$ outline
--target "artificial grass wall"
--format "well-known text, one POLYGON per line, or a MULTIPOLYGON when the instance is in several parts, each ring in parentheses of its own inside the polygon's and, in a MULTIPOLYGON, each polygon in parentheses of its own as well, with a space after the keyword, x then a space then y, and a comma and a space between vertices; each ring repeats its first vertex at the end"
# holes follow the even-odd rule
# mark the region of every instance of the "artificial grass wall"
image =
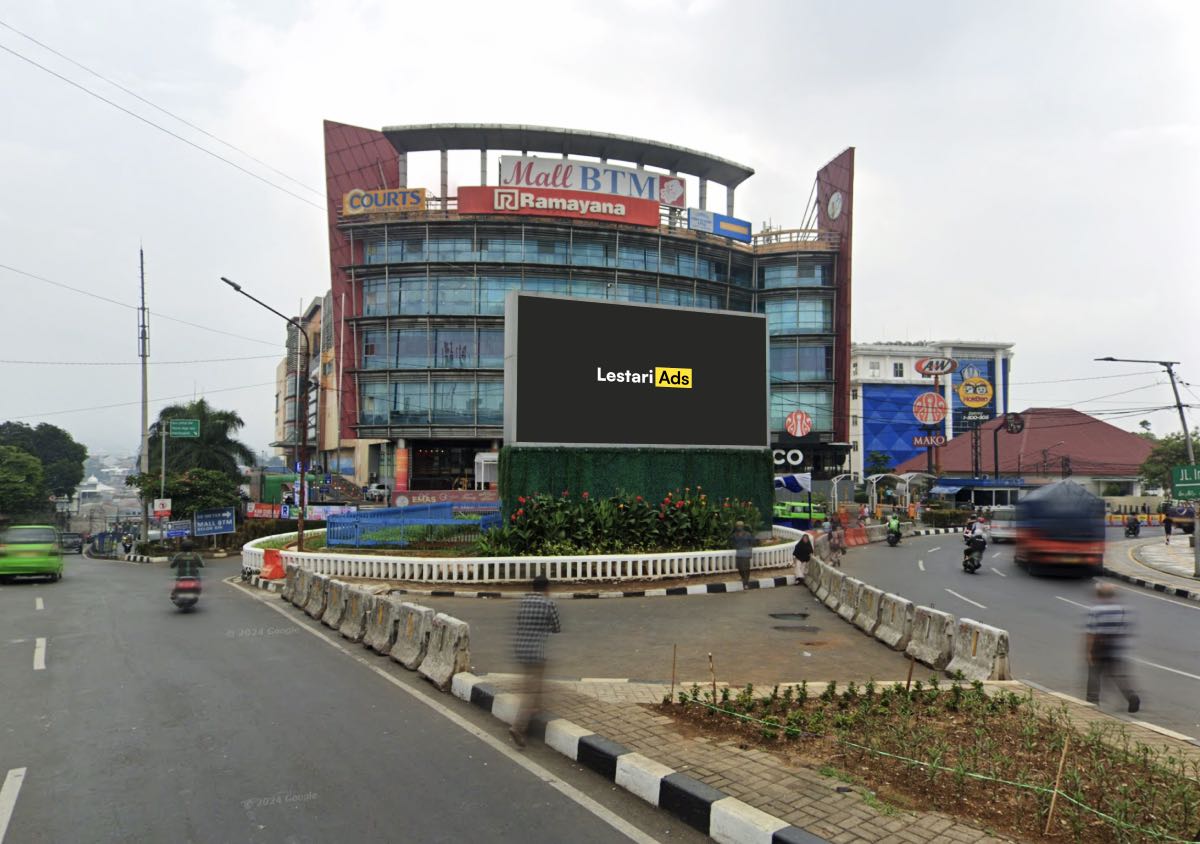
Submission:
POLYGON ((774 466, 770 450, 615 448, 583 448, 503 446, 499 458, 499 486, 505 517, 509 514, 517 497, 542 493, 557 495, 565 490, 576 496, 585 491, 592 497, 605 497, 622 492, 658 500, 670 491, 701 486, 710 499, 732 498, 751 501, 762 516, 764 525, 770 525, 774 499, 773 478, 774 466))

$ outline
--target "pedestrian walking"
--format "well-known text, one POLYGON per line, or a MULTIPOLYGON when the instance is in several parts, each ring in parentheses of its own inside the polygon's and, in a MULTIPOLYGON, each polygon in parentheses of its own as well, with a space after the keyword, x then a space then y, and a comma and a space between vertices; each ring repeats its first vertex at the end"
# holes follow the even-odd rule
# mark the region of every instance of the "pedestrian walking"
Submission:
POLYGON ((1169 514, 1164 514, 1163 520, 1165 535, 1165 542, 1169 546, 1173 528, 1172 520, 1169 514))
POLYGON ((840 568, 841 561, 846 545, 846 540, 845 529, 839 521, 832 526, 829 540, 830 554, 830 562, 832 566, 840 568))
POLYGON ((793 553, 795 564, 796 575, 798 582, 802 582, 806 574, 807 565, 813 554, 814 550, 811 536, 805 530, 801 535, 794 548, 793 553))
POLYGON ((549 634, 562 632, 556 604, 547 597, 549 582, 545 575, 539 574, 533 579, 530 592, 523 596, 518 607, 514 643, 514 656, 522 670, 522 681, 519 708, 509 732, 517 746, 524 747, 529 723, 533 715, 541 709, 546 658, 545 653, 545 643, 549 634))
POLYGON ((754 536, 741 519, 735 522, 735 528, 730 538, 730 542, 735 551, 735 557, 736 567, 744 587, 748 586, 752 553, 754 542, 754 536))
POLYGON ((1129 612, 1114 600, 1115 589, 1111 583, 1101 582, 1096 585, 1096 592, 1099 602, 1089 610, 1086 639, 1086 653, 1088 669, 1087 690, 1087 701, 1098 704, 1102 679, 1106 675, 1112 679, 1126 699, 1129 713, 1136 713, 1140 707, 1140 698, 1131 685, 1124 653, 1132 626, 1129 612))

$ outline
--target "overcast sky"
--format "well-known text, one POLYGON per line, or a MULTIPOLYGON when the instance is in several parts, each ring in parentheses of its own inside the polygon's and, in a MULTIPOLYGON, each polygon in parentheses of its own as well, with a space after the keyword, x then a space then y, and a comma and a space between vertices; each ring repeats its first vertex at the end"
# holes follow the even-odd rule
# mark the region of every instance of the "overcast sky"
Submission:
MULTIPOLYGON (((817 169, 847 146, 857 147, 853 316, 854 341, 966 338, 1015 342, 1012 406, 1073 406, 1086 412, 1129 411, 1115 423, 1131 429, 1148 417, 1159 434, 1179 430, 1175 411, 1141 412, 1173 401, 1165 379, 1144 365, 1092 362, 1099 355, 1177 360, 1192 423, 1200 422, 1200 50, 1200 4, 1185 2, 836 3, 649 0, 598 3, 160 2, 0 2, 0 265, 136 307, 139 244, 144 245, 152 333, 151 410, 200 394, 245 418, 244 442, 259 451, 273 438, 274 371, 284 337, 282 323, 217 281, 225 274, 280 310, 293 311, 329 286, 323 198, 323 118, 367 127, 434 122, 530 123, 622 133, 692 147, 753 166, 758 173, 737 191, 738 217, 799 227, 817 169), (274 171, 150 107, 18 34, 14 28, 257 158, 274 171), (14 52, 179 135, 193 147, 17 57, 14 52), (296 195, 272 187, 197 148, 210 151, 296 195)), ((136 311, 0 268, 3 314, 0 419, 53 422, 95 449, 132 453, 139 437, 136 311)), ((431 162, 409 180, 437 188, 431 162)))

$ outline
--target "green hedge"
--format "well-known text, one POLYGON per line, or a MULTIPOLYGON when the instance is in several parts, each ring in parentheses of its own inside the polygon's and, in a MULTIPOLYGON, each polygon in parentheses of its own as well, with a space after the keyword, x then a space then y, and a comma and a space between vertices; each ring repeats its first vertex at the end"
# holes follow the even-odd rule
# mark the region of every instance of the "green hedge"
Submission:
POLYGON ((586 491, 593 497, 607 497, 625 493, 659 501, 669 492, 700 485, 712 500, 727 498, 752 501, 765 523, 770 525, 774 500, 773 476, 774 466, 770 450, 615 448, 609 447, 585 448, 505 446, 500 450, 498 478, 504 517, 508 520, 518 496, 530 497, 539 494, 560 495, 564 490, 576 495, 586 491))
POLYGON ((972 514, 971 511, 954 509, 927 509, 922 512, 922 521, 925 525, 933 527, 953 527, 964 526, 972 514))

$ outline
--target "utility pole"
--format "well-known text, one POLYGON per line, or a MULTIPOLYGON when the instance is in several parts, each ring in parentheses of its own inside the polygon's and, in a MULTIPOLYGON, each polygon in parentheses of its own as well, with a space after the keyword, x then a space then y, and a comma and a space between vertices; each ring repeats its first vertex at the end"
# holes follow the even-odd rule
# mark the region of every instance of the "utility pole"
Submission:
MULTIPOLYGON (((148 368, 149 346, 148 312, 145 301, 144 252, 139 246, 140 289, 139 326, 139 356, 141 360, 141 437, 140 472, 144 482, 149 470, 148 389, 148 368)), ((142 542, 149 540, 149 505, 143 488, 142 503, 142 542)))

